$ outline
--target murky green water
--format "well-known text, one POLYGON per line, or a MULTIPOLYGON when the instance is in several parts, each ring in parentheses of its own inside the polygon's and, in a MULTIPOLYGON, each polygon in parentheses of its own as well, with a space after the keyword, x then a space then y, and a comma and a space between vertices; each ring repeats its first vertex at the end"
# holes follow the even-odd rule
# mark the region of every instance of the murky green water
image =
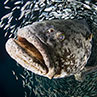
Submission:
MULTIPOLYGON (((0 26, 2 28, 6 31, 5 36, 6 37, 12 37, 16 35, 17 29, 26 25, 31 24, 36 21, 50 20, 55 19, 85 19, 87 22, 90 28, 90 29, 93 33, 93 43, 92 54, 87 64, 88 65, 97 65, 97 1, 95 0, 31 0, 33 1, 29 0, 23 1, 24 0, 19 1, 13 0, 6 0, 3 4, 5 8, 6 12, 2 18, 1 17, 0 26)), ((97 97, 97 71, 94 72, 87 75, 86 76, 83 82, 77 82, 73 76, 66 78, 58 79, 54 79, 50 80, 47 78, 42 77, 34 74, 24 69, 22 73, 17 70, 18 69, 23 67, 19 66, 16 62, 17 68, 17 69, 12 70, 13 75, 16 77, 16 80, 22 80, 22 84, 25 89, 25 97, 32 97, 32 93, 34 92, 34 94, 38 97, 97 97), (16 72, 19 72, 19 75, 16 74, 16 72)))

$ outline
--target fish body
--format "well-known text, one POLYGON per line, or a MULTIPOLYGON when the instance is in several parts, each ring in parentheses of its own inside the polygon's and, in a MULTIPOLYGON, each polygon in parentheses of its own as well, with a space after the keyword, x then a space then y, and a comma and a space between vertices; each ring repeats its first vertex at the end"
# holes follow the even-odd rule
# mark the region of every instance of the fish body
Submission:
POLYGON ((72 75, 74 75, 78 74, 84 69, 87 62, 91 54, 91 50, 92 46, 91 42, 92 40, 92 36, 91 32, 88 27, 88 26, 84 20, 46 20, 48 21, 36 22, 19 29, 17 33, 17 39, 11 38, 7 41, 6 45, 6 49, 9 55, 15 60, 22 66, 28 70, 32 71, 32 72, 37 74, 43 76, 50 78, 60 78, 72 75))

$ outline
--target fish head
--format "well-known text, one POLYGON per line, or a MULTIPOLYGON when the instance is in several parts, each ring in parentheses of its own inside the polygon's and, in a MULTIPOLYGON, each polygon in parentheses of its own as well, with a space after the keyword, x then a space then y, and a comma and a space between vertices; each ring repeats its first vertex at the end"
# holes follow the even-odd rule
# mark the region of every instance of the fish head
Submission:
POLYGON ((77 27, 77 23, 76 26, 74 22, 70 27, 70 25, 72 22, 73 21, 69 21, 65 22, 62 20, 52 20, 50 21, 36 22, 32 24, 19 29, 17 33, 17 39, 9 39, 6 44, 6 49, 10 56, 26 69, 31 71, 39 75, 47 77, 50 79, 53 78, 59 78, 68 76, 73 74, 84 68, 85 65, 90 55, 91 49, 91 45, 90 41, 86 41, 83 31, 86 32, 85 29, 79 31, 79 30, 77 27), (74 31, 76 30, 74 29, 78 29, 78 31, 74 31), (72 25, 74 26, 72 30, 72 25), (67 23, 69 22, 69 24, 67 23), (81 61, 83 62, 80 62, 81 61))

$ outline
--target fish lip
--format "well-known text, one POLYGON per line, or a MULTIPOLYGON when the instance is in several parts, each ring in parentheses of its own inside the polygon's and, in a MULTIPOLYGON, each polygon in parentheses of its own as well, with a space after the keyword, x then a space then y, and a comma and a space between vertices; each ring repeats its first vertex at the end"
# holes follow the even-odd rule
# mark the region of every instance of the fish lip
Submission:
MULTIPOLYGON (((13 38, 11 38, 8 40, 7 43, 6 43, 5 48, 6 48, 6 50, 8 53, 13 59, 15 59, 18 63, 21 64, 24 68, 27 68, 29 70, 37 74, 39 74, 39 75, 44 75, 47 74, 48 71, 48 68, 47 67, 43 69, 43 67, 45 64, 43 66, 41 66, 42 68, 39 70, 40 69, 33 65, 32 66, 31 68, 33 67, 33 69, 31 70, 30 67, 29 67, 31 64, 29 65, 29 62, 28 61, 30 60, 28 58, 30 57, 33 60, 33 58, 31 56, 29 56, 30 55, 25 52, 21 46, 16 42, 17 40, 13 38), (35 72, 35 70, 37 70, 40 71, 37 73, 37 71, 35 72), (29 56, 27 59, 25 59, 27 56, 29 56), (25 58, 21 58, 25 56, 25 58), (45 69, 46 71, 44 71, 45 69), (26 56, 25 55, 26 54, 26 56), (20 60, 22 60, 20 61, 20 60), (23 64, 23 63, 25 63, 23 64), (24 61, 24 62, 23 62, 24 61), (25 64, 25 65, 24 65, 25 64), (28 65, 27 64, 28 64, 28 65), (41 69, 42 69, 42 70, 41 69), (33 71, 34 70, 34 71, 33 71), (39 72, 40 72, 40 73, 39 72)), ((36 62, 32 63, 35 64, 36 62)), ((40 65, 40 64, 39 64, 40 65)))
MULTIPOLYGON (((45 59, 43 55, 42 54, 42 53, 39 49, 38 47, 37 49, 37 46, 35 44, 28 41, 27 38, 22 37, 17 35, 17 37, 26 39, 26 40, 34 46, 42 56, 43 57, 43 63, 42 63, 46 70, 46 74, 45 72, 46 75, 48 73, 48 69, 45 63, 45 59)), ((38 40, 40 41, 42 45, 44 45, 40 39, 38 40)), ((34 36, 37 38, 39 37, 34 36)), ((16 42, 15 38, 14 41, 16 42)), ((18 38, 17 41, 19 41, 18 38)), ((44 47, 43 50, 45 50, 44 47)), ((38 44, 37 43, 37 45, 38 45, 38 44)), ((20 45, 19 44, 19 46, 20 46, 20 45)))

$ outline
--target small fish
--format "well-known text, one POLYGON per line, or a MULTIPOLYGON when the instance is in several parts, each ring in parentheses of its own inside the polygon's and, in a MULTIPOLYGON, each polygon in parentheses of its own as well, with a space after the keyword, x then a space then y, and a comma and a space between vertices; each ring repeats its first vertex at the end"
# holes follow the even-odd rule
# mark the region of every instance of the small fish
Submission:
POLYGON ((60 78, 67 77, 71 75, 74 75, 77 80, 80 80, 81 74, 81 73, 83 70, 87 71, 86 66, 88 60, 91 54, 91 50, 92 46, 91 42, 92 40, 92 34, 88 27, 87 22, 86 24, 85 20, 46 20, 48 21, 36 22, 19 29, 17 33, 17 37, 16 39, 12 38, 9 39, 6 44, 6 49, 9 55, 15 60, 22 66, 28 70, 36 74, 47 77, 50 79, 55 78, 60 78))

